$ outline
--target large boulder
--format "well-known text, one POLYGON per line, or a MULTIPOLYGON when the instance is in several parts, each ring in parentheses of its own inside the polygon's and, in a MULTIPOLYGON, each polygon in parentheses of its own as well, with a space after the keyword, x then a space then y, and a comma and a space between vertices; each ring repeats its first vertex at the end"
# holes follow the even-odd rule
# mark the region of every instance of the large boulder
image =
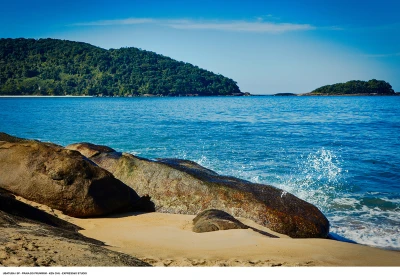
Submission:
POLYGON ((76 151, 68 150, 54 144, 17 138, 0 132, 0 187, 25 198, 61 210, 66 214, 75 217, 87 217, 98 216, 116 212, 132 210, 139 198, 135 191, 113 176, 110 172, 99 167, 76 151))
POLYGON ((226 212, 216 209, 208 209, 198 214, 193 220, 193 231, 197 233, 209 232, 213 231, 235 229, 248 229, 249 227, 245 225, 226 212))
POLYGON ((78 143, 65 147, 73 150, 80 151, 94 162, 114 174, 114 176, 135 189, 139 195, 150 195, 156 207, 156 211, 170 213, 191 214, 195 215, 204 210, 212 208, 222 210, 236 217, 248 218, 279 233, 302 238, 319 237, 326 238, 329 232, 329 223, 325 216, 313 205, 302 200, 289 193, 268 185, 258 184, 232 177, 222 176, 191 161, 174 159, 161 159, 154 161, 115 151, 100 152, 105 149, 102 145, 98 150, 94 144, 78 143))

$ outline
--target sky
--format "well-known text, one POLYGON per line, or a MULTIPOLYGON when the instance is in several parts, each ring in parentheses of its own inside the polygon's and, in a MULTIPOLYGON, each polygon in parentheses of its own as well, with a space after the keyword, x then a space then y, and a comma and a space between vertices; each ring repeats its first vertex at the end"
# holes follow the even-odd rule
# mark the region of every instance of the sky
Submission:
POLYGON ((396 0, 363 1, 341 0, 282 0, 278 1, 234 0, 163 1, 159 0, 87 0, 11 0, 0 0, 0 38, 53 38, 84 42, 104 48, 135 47, 165 55, 177 60, 187 62, 235 80, 242 91, 254 94, 270 94, 282 92, 305 93, 323 85, 356 80, 378 79, 388 81, 395 91, 400 91, 400 1, 396 0))

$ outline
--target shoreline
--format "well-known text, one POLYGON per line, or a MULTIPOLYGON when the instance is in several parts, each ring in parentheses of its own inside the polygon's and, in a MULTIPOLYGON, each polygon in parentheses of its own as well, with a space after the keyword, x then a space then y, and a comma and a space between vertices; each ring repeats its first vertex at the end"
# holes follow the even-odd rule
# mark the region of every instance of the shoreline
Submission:
POLYGON ((82 95, 76 96, 71 95, 55 96, 51 96, 33 95, 0 95, 0 98, 76 98, 74 97, 83 98, 90 98, 94 96, 86 96, 82 95))
POLYGON ((400 94, 370 94, 364 93, 346 94, 331 94, 317 93, 313 94, 309 93, 305 93, 301 94, 297 94, 296 96, 322 96, 320 97, 329 96, 337 97, 348 96, 378 96, 376 97, 383 96, 400 96, 400 94))
POLYGON ((196 233, 192 231, 192 220, 194 215, 159 213, 160 212, 145 213, 131 212, 95 218, 73 218, 47 206, 27 200, 18 196, 17 199, 82 228, 79 232, 85 236, 104 242, 109 250, 135 257, 156 267, 190 267, 194 266, 205 267, 227 266, 232 267, 273 267, 277 266, 290 267, 348 267, 383 266, 387 267, 400 266, 400 251, 381 249, 365 245, 349 243, 330 239, 310 238, 306 239, 292 238, 272 231, 245 218, 237 218, 242 222, 257 229, 276 235, 279 238, 269 238, 250 229, 223 230, 203 233, 196 233))
POLYGON ((363 97, 370 96, 379 97, 400 96, 400 94, 384 94, 380 95, 376 94, 316 94, 303 93, 299 94, 284 95, 270 94, 262 94, 240 95, 213 95, 209 96, 207 95, 200 96, 202 95, 183 95, 179 96, 157 95, 130 96, 97 96, 75 95, 48 96, 38 95, 0 95, 0 98, 163 98, 167 97, 171 98, 184 97, 305 97, 352 97, 359 96, 363 97))
POLYGON ((77 97, 82 98, 163 98, 167 97, 169 98, 188 97, 243 97, 256 96, 254 95, 179 95, 173 96, 163 95, 159 95, 127 96, 95 96, 75 95, 71 95, 53 96, 31 95, 0 95, 0 98, 32 98, 30 97, 37 98, 73 98, 77 97))
POLYGON ((254 266, 263 267, 288 266, 400 266, 400 252, 380 249, 368 246, 343 242, 334 240, 313 238, 305 239, 293 238, 274 232, 247 219, 237 218, 242 222, 275 235, 280 238, 266 237, 250 229, 242 229, 219 231, 204 233, 195 233, 191 231, 193 215, 188 215, 157 213, 151 213, 141 214, 132 213, 124 215, 101 218, 69 221, 85 229, 79 232, 86 236, 100 240, 109 245, 109 249, 135 256, 155 266, 254 266), (122 231, 115 232, 114 228, 118 228, 122 231))

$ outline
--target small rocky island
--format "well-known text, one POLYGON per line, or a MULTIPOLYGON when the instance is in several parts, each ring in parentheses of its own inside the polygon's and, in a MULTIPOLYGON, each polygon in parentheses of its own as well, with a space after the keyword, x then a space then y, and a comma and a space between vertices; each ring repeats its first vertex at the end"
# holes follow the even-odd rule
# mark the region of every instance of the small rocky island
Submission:
POLYGON ((273 96, 297 96, 297 94, 293 93, 275 93, 277 94, 273 94, 273 96))
POLYGON ((326 85, 318 88, 314 90, 309 93, 301 94, 303 96, 327 96, 331 95, 340 96, 351 96, 349 95, 358 96, 383 96, 400 95, 393 90, 391 85, 387 81, 372 79, 368 81, 353 80, 343 83, 338 83, 330 85, 326 85))

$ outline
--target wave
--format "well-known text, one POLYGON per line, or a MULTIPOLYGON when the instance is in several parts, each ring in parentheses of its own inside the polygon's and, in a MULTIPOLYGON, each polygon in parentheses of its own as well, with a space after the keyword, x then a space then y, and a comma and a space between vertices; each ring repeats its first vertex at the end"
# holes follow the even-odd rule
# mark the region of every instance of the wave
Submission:
MULTIPOLYGON (((218 159, 206 153, 204 149, 200 149, 193 155, 193 151, 177 150, 174 156, 178 158, 192 160, 205 167, 213 170, 220 174, 232 176, 258 183, 273 185, 317 206, 327 217, 331 224, 331 232, 337 240, 396 250, 400 250, 400 242, 398 238, 400 234, 400 198, 388 193, 376 191, 370 192, 364 191, 360 192, 356 186, 352 186, 349 171, 344 167, 345 163, 341 156, 340 151, 336 151, 325 148, 321 148, 298 157, 289 169, 275 168, 274 164, 263 161, 246 163, 233 160, 228 157, 218 159)), ((154 152, 159 154, 166 151, 162 148, 145 148, 147 149, 131 151, 135 154, 154 152)), ((289 161, 292 157, 288 156, 282 161, 289 161)))
POLYGON ((255 183, 271 184, 295 195, 304 200, 316 205, 327 216, 331 224, 331 231, 339 240, 395 250, 400 250, 400 207, 400 198, 391 196, 391 194, 380 192, 359 192, 357 187, 348 182, 349 172, 343 166, 345 165, 340 153, 324 148, 299 156, 294 166, 286 174, 278 173, 272 174, 256 164, 245 166, 228 161, 214 162, 203 154, 195 160, 199 164, 222 173, 248 180, 255 183))

